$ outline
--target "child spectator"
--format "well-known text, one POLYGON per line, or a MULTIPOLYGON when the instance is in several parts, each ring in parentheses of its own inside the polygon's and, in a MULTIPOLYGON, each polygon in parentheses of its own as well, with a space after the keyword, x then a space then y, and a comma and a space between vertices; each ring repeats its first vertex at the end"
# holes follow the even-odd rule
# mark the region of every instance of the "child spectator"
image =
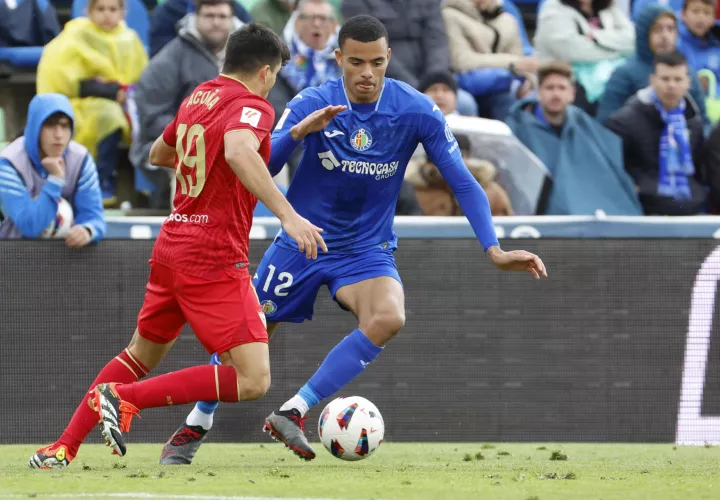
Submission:
POLYGON ((715 0, 685 0, 682 12, 682 21, 679 26, 679 49, 685 56, 692 72, 698 73, 701 85, 707 96, 706 101, 706 111, 711 122, 716 122, 720 117, 720 108, 717 102, 718 89, 717 80, 720 75, 720 39, 717 28, 713 29, 715 25, 715 0))
POLYGON ((121 141, 129 142, 131 129, 127 113, 128 96, 148 61, 144 47, 136 32, 126 26, 123 20, 125 6, 123 0, 88 0, 88 17, 77 18, 68 22, 61 33, 45 47, 38 67, 37 93, 62 93, 70 98, 75 116, 75 140, 87 148, 91 155, 95 157, 105 206, 115 204, 116 170, 119 145, 121 141))

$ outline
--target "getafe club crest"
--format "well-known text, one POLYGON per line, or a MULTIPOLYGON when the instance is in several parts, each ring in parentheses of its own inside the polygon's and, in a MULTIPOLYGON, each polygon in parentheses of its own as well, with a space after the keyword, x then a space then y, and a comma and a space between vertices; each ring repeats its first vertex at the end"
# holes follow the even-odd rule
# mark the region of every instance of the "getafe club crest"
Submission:
POLYGON ((371 147, 373 140, 371 134, 366 130, 361 128, 353 132, 350 137, 350 141, 351 145, 355 150, 360 151, 365 151, 371 147))
POLYGON ((277 305, 272 301, 268 300, 261 302, 262 311, 265 315, 270 316, 274 314, 277 310, 277 305))

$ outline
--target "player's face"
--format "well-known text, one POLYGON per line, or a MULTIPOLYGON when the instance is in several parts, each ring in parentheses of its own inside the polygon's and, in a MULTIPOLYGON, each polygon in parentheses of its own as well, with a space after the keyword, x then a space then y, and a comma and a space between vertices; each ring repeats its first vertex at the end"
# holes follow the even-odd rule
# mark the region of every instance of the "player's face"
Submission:
POLYGON ((54 115, 47 119, 41 127, 39 143, 40 149, 43 157, 57 157, 62 155, 68 145, 72 135, 72 124, 70 119, 65 115, 54 115))
POLYGON ((342 67, 346 90, 351 101, 358 103, 371 103, 376 101, 382 89, 385 74, 391 55, 386 38, 381 38, 372 42, 365 43, 350 39, 345 41, 342 48, 337 50, 335 54, 338 65, 342 67))
POLYGON ((218 4, 216 5, 202 5, 197 14, 196 21, 196 25, 198 32, 206 45, 215 51, 222 49, 226 43, 233 26, 233 13, 229 4, 218 4))
POLYGON ((260 70, 259 76, 261 83, 262 88, 261 91, 261 97, 267 98, 270 91, 274 85, 276 81, 277 75, 281 68, 281 64, 279 63, 273 67, 268 65, 264 67, 260 70))
POLYGON ((574 101, 575 95, 575 91, 571 82, 566 76, 558 74, 551 74, 544 79, 538 90, 538 100, 543 110, 550 115, 564 115, 568 105, 574 101))
POLYGON ((124 12, 123 6, 120 0, 96 0, 96 1, 89 10, 88 15, 91 21, 97 26, 104 30, 109 31, 115 28, 123 18, 124 12))

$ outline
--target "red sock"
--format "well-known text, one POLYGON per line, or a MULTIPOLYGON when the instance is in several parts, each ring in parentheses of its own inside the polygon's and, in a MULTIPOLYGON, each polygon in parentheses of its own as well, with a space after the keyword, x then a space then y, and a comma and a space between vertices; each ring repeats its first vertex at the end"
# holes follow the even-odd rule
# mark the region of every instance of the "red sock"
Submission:
MULTIPOLYGON (((125 349, 104 367, 90 386, 90 391, 99 384, 108 382, 131 383, 147 375, 148 369, 125 349)), ((56 444, 63 444, 67 446, 71 455, 75 456, 80 446, 88 434, 98 423, 98 414, 91 409, 87 402, 88 394, 86 393, 82 401, 76 410, 70 422, 56 444)))
POLYGON ((228 366, 208 365, 203 365, 185 369, 154 377, 144 381, 116 386, 115 390, 121 399, 141 409, 185 404, 200 401, 211 401, 238 402, 238 385, 236 372, 234 368, 228 366))

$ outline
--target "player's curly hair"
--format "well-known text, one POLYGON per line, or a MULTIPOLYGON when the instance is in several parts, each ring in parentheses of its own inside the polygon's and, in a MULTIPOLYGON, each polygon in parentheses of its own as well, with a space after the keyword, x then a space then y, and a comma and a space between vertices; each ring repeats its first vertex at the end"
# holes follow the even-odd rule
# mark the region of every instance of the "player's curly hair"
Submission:
POLYGON ((338 44, 341 51, 346 40, 350 39, 364 43, 372 42, 384 38, 389 42, 387 30, 381 21, 374 17, 369 15, 358 15, 346 20, 342 25, 338 37, 338 44))
POLYGON ((252 22, 231 33, 228 39, 226 51, 226 56, 222 71, 226 74, 240 74, 249 75, 254 73, 266 65, 274 67, 278 64, 284 65, 290 60, 290 53, 288 47, 272 30, 258 23, 252 22))

